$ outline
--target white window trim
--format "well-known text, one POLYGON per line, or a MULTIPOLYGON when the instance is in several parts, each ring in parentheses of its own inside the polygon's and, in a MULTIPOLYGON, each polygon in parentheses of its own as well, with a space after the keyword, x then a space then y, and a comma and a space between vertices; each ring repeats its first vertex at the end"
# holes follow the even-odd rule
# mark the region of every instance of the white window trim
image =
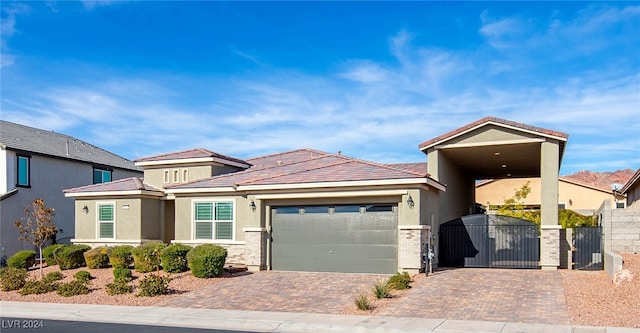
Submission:
POLYGON ((182 172, 182 180, 183 182, 187 182, 188 180, 188 169, 183 169, 182 172))
POLYGON ((173 179, 173 183, 180 183, 180 169, 173 169, 172 172, 173 179))
POLYGON ((210 198, 206 198, 192 199, 190 204, 191 206, 191 219, 190 223, 191 229, 191 241, 195 242, 206 243, 215 243, 236 242, 237 211, 237 205, 236 198, 218 197, 212 197, 210 198), (213 213, 214 217, 212 229, 212 239, 200 239, 196 238, 195 217, 195 203, 213 203, 215 207, 215 202, 231 202, 233 207, 232 224, 232 239, 219 239, 215 238, 216 234, 215 213, 215 209, 213 213))
POLYGON ((117 223, 116 225, 117 217, 117 209, 116 202, 96 202, 95 208, 96 216, 96 239, 101 240, 115 240, 117 237, 116 233, 117 227, 116 229, 117 223), (100 235, 100 216, 99 207, 102 205, 111 205, 113 208, 113 237, 111 238, 101 238, 100 235))

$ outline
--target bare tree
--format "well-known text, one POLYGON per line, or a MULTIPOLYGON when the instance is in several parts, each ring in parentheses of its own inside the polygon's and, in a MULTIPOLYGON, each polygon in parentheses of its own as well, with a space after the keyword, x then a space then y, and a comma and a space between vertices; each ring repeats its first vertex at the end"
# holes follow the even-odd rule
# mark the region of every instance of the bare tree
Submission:
POLYGON ((53 208, 47 208, 43 198, 36 198, 31 203, 31 204, 24 207, 24 217, 14 222, 14 226, 19 230, 20 235, 19 240, 26 241, 35 246, 39 249, 40 263, 40 275, 42 279, 43 274, 42 263, 43 259, 42 254, 43 245, 50 239, 56 235, 56 226, 53 220, 55 213, 53 208))

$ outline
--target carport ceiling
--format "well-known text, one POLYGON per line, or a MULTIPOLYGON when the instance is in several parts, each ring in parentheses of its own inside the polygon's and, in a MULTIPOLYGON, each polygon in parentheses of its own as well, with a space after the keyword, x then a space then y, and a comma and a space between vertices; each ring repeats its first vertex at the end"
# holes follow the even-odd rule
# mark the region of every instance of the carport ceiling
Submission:
POLYGON ((498 179, 505 178, 540 177, 541 150, 541 146, 539 142, 528 143, 496 145, 475 145, 471 147, 443 147, 438 151, 449 160, 463 169, 465 173, 471 176, 475 179, 498 179))

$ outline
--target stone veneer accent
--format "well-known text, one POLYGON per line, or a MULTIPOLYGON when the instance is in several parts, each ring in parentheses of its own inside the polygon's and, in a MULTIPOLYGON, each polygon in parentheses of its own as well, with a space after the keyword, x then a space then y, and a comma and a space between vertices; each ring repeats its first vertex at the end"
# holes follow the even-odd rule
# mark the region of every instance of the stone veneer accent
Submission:
POLYGON ((541 230, 540 264, 542 269, 553 270, 557 269, 560 264, 560 233, 561 225, 542 225, 541 230))
POLYGON ((266 228, 244 228, 245 236, 245 250, 244 263, 250 271, 257 271, 266 269, 266 248, 267 244, 266 240, 267 236, 267 232, 266 228))
POLYGON ((398 271, 405 271, 411 274, 417 274, 422 270, 424 266, 423 262, 424 258, 424 244, 428 239, 430 231, 430 226, 418 225, 399 225, 398 258, 398 271))

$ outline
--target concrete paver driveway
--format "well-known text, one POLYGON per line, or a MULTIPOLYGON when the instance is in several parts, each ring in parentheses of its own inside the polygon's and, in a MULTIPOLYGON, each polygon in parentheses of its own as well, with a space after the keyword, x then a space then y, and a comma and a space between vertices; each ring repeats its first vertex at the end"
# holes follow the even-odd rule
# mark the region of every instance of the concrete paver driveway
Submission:
POLYGON ((570 324, 561 275, 558 271, 550 271, 519 269, 499 269, 466 268, 437 271, 425 279, 423 274, 414 277, 413 288, 401 300, 395 301, 378 314, 392 316, 494 321, 507 322, 558 324, 570 324))
MULTIPOLYGON (((555 271, 501 269, 466 269, 440 270, 426 278, 424 274, 416 275, 411 289, 403 296, 390 302, 387 306, 376 311, 377 315, 390 316, 531 323, 570 324, 560 273, 555 271)), ((263 271, 226 279, 197 291, 178 296, 161 304, 160 306, 220 309, 266 311, 301 312, 339 314, 348 309, 354 309, 353 297, 361 291, 369 293, 374 282, 386 279, 389 275, 263 271)))
POLYGON ((376 281, 384 281, 390 275, 333 273, 285 272, 275 271, 262 271, 226 279, 200 290, 182 295, 160 304, 160 306, 262 311, 299 312, 338 314, 350 307, 354 306, 353 297, 361 291, 369 291, 376 281))

